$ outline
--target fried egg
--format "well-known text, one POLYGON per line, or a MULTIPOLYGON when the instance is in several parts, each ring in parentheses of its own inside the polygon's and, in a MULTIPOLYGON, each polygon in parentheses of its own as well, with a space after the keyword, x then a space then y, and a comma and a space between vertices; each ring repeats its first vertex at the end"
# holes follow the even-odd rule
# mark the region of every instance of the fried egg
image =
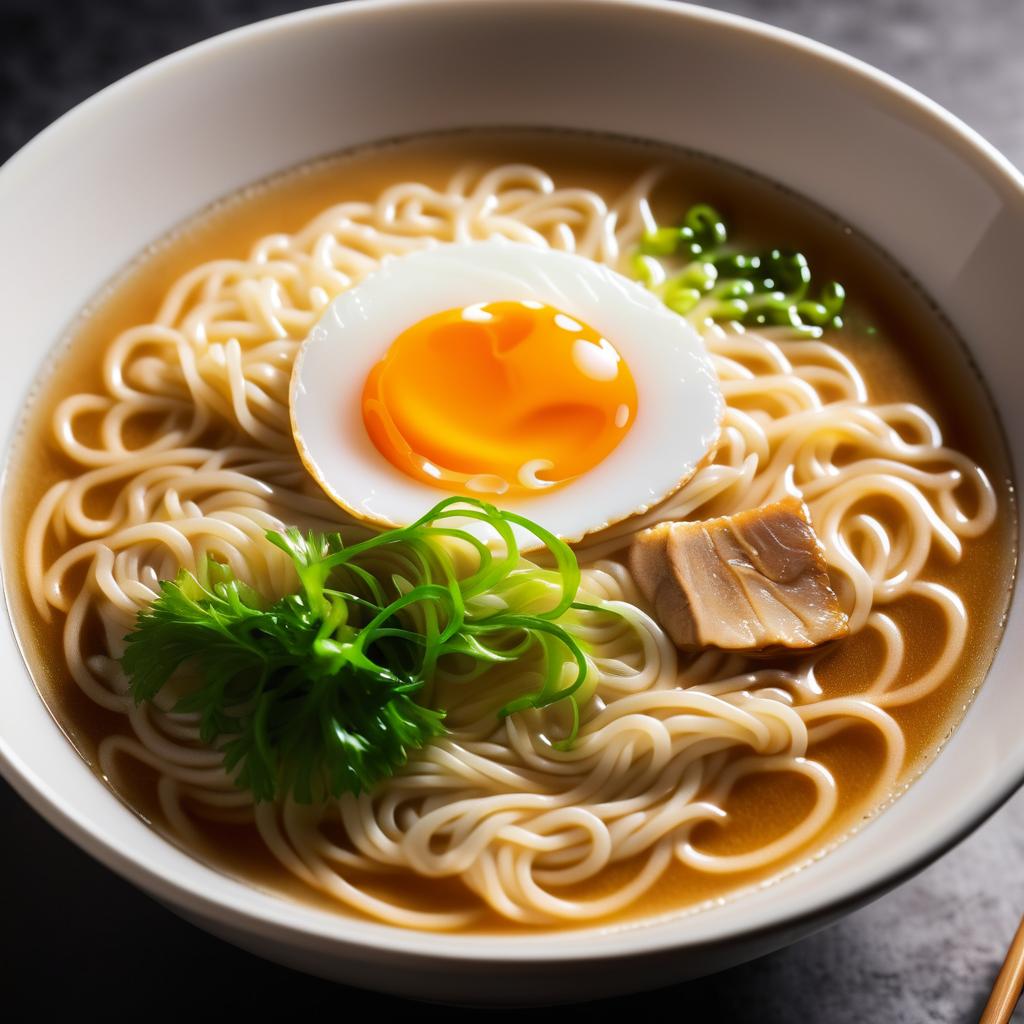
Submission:
POLYGON ((716 445, 724 406, 720 386, 704 345, 694 328, 642 287, 605 266, 573 254, 501 240, 443 245, 393 259, 332 302, 297 354, 291 382, 290 407, 293 435, 303 463, 329 497, 353 516, 385 527, 411 524, 446 495, 471 495, 519 512, 570 542, 652 507, 684 484, 716 445))

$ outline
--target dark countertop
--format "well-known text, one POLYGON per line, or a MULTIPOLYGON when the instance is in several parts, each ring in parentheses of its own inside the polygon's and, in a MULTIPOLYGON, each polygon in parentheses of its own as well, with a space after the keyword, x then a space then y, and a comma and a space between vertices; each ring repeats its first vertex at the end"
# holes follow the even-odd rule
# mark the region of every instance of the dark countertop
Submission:
MULTIPOLYGON (((908 884, 818 935, 770 956, 713 977, 642 996, 612 1000, 600 1008, 628 1008, 634 1017, 664 1005, 689 1021, 715 1020, 716 1024, 966 1024, 977 1020, 1024 905, 1024 798, 1022 793, 959 847, 908 884)), ((116 1020, 123 1014, 209 1010, 220 1015, 266 1015, 282 1005, 297 1017, 305 1010, 401 1012, 403 1001, 341 988, 262 962, 195 929, 94 862, 50 828, 0 781, 0 870, 4 882, 0 977, 8 1000, 24 994, 35 1011, 45 1011, 72 1000, 78 1013, 94 1008, 116 1020)), ((906 80, 966 120, 1018 164, 1024 161, 1024 1, 1011 0, 724 0, 709 5, 752 16, 836 46, 906 80)), ((0 0, 0 161, 65 110, 139 66, 217 32, 312 3, 262 0, 0 0)))

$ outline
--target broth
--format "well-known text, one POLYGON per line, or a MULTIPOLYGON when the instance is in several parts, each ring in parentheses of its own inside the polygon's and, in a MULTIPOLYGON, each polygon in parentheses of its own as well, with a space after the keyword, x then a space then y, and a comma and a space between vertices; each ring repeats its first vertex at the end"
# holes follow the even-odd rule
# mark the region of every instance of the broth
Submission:
MULTIPOLYGON (((18 561, 30 515, 49 486, 79 470, 53 443, 49 424, 55 407, 68 393, 102 391, 101 352, 120 331, 151 320, 170 284, 192 266, 211 259, 244 257, 256 240, 270 233, 296 231, 320 210, 339 201, 371 200, 394 181, 414 180, 439 189, 464 164, 534 163, 559 182, 618 196, 653 162, 669 165, 652 203, 660 223, 674 220, 694 201, 710 202, 722 213, 740 243, 800 247, 821 279, 841 279, 849 296, 843 329, 827 339, 857 364, 874 402, 908 401, 920 404, 936 418, 948 443, 979 463, 997 490, 997 521, 984 535, 965 541, 965 555, 956 565, 933 552, 927 577, 954 590, 970 611, 968 642, 944 684, 926 698, 889 709, 907 739, 907 758, 893 796, 923 770, 961 719, 987 670, 999 639, 1015 572, 1015 508, 1003 438, 982 385, 950 328, 928 299, 866 239, 805 201, 758 177, 704 157, 636 142, 558 133, 497 132, 434 136, 393 143, 322 160, 248 189, 212 207, 144 253, 73 325, 65 342, 48 359, 10 462, 4 542, 12 612, 38 689, 54 717, 85 760, 97 770, 97 744, 104 737, 129 731, 122 715, 100 708, 72 683, 61 657, 61 617, 47 625, 33 609, 18 561)), ((813 755, 837 777, 840 807, 824 832, 766 869, 715 876, 672 861, 659 883, 617 916, 630 921, 699 907, 795 869, 852 832, 879 808, 864 803, 885 751, 871 730, 854 726, 816 744, 813 755)), ((693 834, 693 843, 710 852, 732 855, 783 834, 807 810, 810 788, 801 777, 764 774, 745 779, 727 799, 728 824, 702 823, 693 834)), ((250 825, 196 820, 201 847, 190 852, 261 887, 322 905, 322 897, 281 868, 250 825)), ((852 693, 877 669, 882 653, 875 635, 864 631, 834 646, 820 663, 816 677, 828 696, 852 693)), ((471 906, 477 899, 455 879, 424 879, 406 872, 354 876, 358 885, 418 905, 471 906)), ((927 603, 908 596, 885 608, 909 639, 906 673, 927 669, 932 644, 917 642, 944 627, 927 603)), ((130 783, 119 794, 132 809, 179 844, 156 799, 156 771, 134 761, 130 783)), ((635 875, 639 862, 625 859, 565 892, 567 898, 593 899, 635 875)), ((514 927, 490 912, 475 927, 488 932, 514 927)), ((103 638, 94 622, 87 646, 101 651, 103 638)))

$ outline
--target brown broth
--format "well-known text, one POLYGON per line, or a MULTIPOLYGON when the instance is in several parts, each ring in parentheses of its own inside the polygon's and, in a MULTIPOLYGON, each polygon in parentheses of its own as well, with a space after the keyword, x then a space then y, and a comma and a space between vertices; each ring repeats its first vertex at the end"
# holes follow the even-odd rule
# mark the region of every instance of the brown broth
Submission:
MULTIPOLYGON (((100 353, 121 330, 151 319, 170 284, 186 270, 207 259, 245 256, 253 243, 267 233, 296 230, 331 203, 371 199, 392 182, 414 179, 439 187, 464 163, 536 162, 562 185, 578 185, 614 196, 653 162, 669 164, 670 172, 656 194, 655 211, 668 220, 699 199, 717 206, 739 242, 800 248, 821 280, 841 279, 849 292, 845 330, 828 338, 852 357, 867 380, 872 399, 916 401, 936 416, 947 440, 983 466, 999 493, 998 521, 983 537, 966 542, 966 555, 956 566, 934 556, 927 575, 957 591, 972 613, 967 647, 946 684, 926 699, 891 711, 909 741, 902 785, 919 774, 955 728, 984 677, 1001 633, 1015 568, 1016 512, 1004 442, 986 394, 963 348, 928 299, 870 243, 835 219, 772 183, 707 158, 640 143, 573 134, 498 132, 437 136, 389 144, 311 164, 217 204, 147 251, 73 324, 66 341, 49 356, 12 459, 5 496, 5 562, 15 568, 28 517, 50 484, 76 471, 50 440, 49 417, 57 402, 71 392, 100 391, 100 353)), ((631 920, 693 908, 791 870, 853 831, 873 810, 864 800, 882 757, 882 744, 868 728, 854 726, 815 746, 813 755, 833 771, 840 786, 840 810, 826 833, 770 869, 718 878, 673 863, 660 883, 623 916, 631 920)), ((61 622, 42 623, 32 608, 21 572, 7 572, 11 609, 38 689, 58 723, 87 762, 94 766, 97 739, 126 729, 121 717, 98 708, 68 679, 59 651, 61 622)), ((702 825, 694 835, 701 848, 720 853, 742 852, 779 835, 809 807, 809 785, 795 775, 750 777, 730 797, 728 826, 702 825)), ((198 822, 205 840, 198 856, 263 888, 322 905, 323 901, 277 864, 250 827, 198 822)), ((854 692, 879 659, 880 645, 865 633, 840 643, 822 664, 818 675, 828 695, 854 692)), ((457 882, 420 884, 415 878, 392 875, 363 879, 366 888, 425 905, 466 906, 473 900, 457 882)), ((153 772, 140 765, 122 800, 167 835, 155 800, 153 772)), ((926 637, 937 624, 924 604, 908 598, 886 608, 911 637, 926 637)), ((625 861, 568 895, 592 898, 623 884, 638 868, 625 861)), ((911 671, 926 668, 928 643, 908 643, 911 671)), ((508 930, 512 925, 490 916, 480 930, 508 930)))

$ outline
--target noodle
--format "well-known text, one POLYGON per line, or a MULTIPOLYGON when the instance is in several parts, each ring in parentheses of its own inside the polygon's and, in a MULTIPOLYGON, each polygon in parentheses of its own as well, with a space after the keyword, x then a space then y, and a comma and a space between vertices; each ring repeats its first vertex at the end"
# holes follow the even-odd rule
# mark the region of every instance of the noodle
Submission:
POLYGON ((370 793, 312 807, 288 801, 254 806, 221 767, 221 756, 200 744, 197 717, 134 703, 117 661, 138 611, 157 596, 159 581, 214 554, 268 596, 287 593, 295 584, 287 557, 262 537, 286 525, 335 529, 342 512, 320 494, 295 455, 287 408, 290 368, 299 346, 333 297, 372 271, 382 258, 445 242, 502 237, 576 252, 620 269, 644 230, 655 226, 649 198, 658 172, 647 173, 611 205, 593 190, 559 187, 530 165, 504 165, 483 172, 467 166, 442 191, 410 181, 387 188, 375 202, 348 202, 328 208, 296 234, 263 237, 247 259, 210 261, 186 273, 169 290, 153 323, 122 332, 104 353, 102 394, 73 394, 56 406, 51 429, 61 450, 81 471, 53 486, 34 509, 25 540, 24 560, 31 599, 42 617, 63 616, 63 655, 72 679, 90 701, 126 717, 131 736, 110 735, 99 744, 99 769, 120 790, 140 761, 157 773, 159 804, 174 834, 197 847, 196 818, 254 823, 268 851, 298 882, 377 919, 409 927, 450 930, 470 925, 486 907, 512 922, 534 925, 584 921, 621 912, 657 883, 673 860, 703 873, 730 874, 769 867, 816 839, 837 811, 837 779, 814 755, 813 745, 853 725, 873 729, 885 751, 869 800, 875 805, 892 792, 905 762, 904 734, 887 709, 921 699, 940 686, 964 651, 968 616, 958 594, 925 575, 934 552, 959 560, 965 541, 986 531, 996 516, 996 493, 980 467, 945 445, 934 418, 910 402, 873 404, 857 366, 828 340, 796 340, 781 327, 757 331, 709 326, 706 337, 728 406, 716 456, 663 505, 579 544, 585 594, 620 611, 618 618, 574 611, 573 629, 588 640, 597 686, 572 749, 557 750, 546 735, 559 727, 556 710, 495 718, 494 695, 521 682, 522 669, 494 668, 486 694, 439 678, 449 733, 412 755, 405 770, 370 793), (657 521, 727 514, 788 494, 806 499, 853 631, 872 631, 885 653, 858 693, 828 698, 815 680, 816 652, 787 668, 718 651, 681 656, 651 617, 620 558, 633 533, 657 521), (800 775, 814 792, 811 806, 797 826, 743 854, 711 854, 693 838, 701 823, 725 820, 727 798, 746 777, 767 773, 800 775), (428 879, 456 878, 477 897, 477 909, 425 911, 374 895, 351 879, 411 872, 428 879), (908 594, 931 605, 946 625, 929 667, 908 679, 904 633, 885 608, 908 594), (585 899, 567 891, 617 863, 635 860, 640 866, 621 887, 585 899), (88 622, 99 623, 106 651, 89 654, 84 639, 88 622))

